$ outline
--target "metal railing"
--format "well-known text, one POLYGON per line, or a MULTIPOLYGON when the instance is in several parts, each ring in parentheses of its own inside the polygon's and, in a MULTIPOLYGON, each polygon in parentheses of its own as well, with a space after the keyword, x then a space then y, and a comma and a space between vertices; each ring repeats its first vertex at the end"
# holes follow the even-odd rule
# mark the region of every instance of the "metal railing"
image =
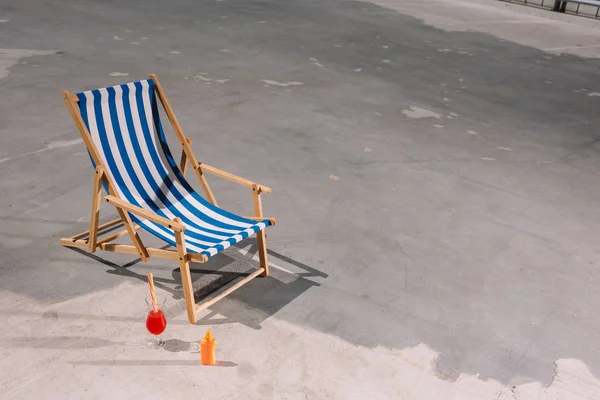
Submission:
POLYGON ((592 18, 599 18, 600 14, 600 0, 499 0, 506 2, 520 4, 542 8, 557 12, 565 13, 565 12, 592 18), (573 3, 573 7, 569 7, 567 3, 573 3), (584 9, 580 8, 584 5, 584 9))

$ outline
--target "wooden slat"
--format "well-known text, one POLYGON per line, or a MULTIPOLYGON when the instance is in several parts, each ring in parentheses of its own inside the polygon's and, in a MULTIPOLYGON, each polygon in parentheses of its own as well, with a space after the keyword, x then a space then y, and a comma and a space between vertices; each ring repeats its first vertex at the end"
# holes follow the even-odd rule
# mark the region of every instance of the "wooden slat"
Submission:
MULTIPOLYGON (((264 229, 256 233, 257 243, 257 250, 259 258, 260 267, 264 269, 263 276, 267 277, 269 274, 268 258, 266 244, 266 237, 264 229)), ((254 210, 254 215, 259 218, 263 218, 262 202, 260 186, 256 184, 252 189, 253 200, 254 210)))
POLYGON ((182 152, 180 162, 180 169, 184 177, 186 174, 186 173, 188 162, 187 157, 185 151, 182 150, 182 152))
MULTIPOLYGON (((101 250, 106 251, 130 254, 138 254, 137 249, 132 245, 105 243, 98 243, 97 247, 101 250)), ((149 255, 153 257, 177 260, 180 258, 175 250, 169 250, 150 248, 146 248, 149 255)), ((68 238, 60 238, 60 244, 66 247, 72 247, 87 248, 87 241, 81 240, 75 240, 68 238)), ((207 258, 205 255, 193 253, 188 253, 186 258, 190 261, 202 263, 206 262, 207 258)))
POLYGON ((254 272, 234 285, 228 288, 214 297, 198 305, 195 309, 196 314, 201 311, 209 307, 225 297, 241 287, 259 275, 265 272, 264 268, 260 268, 254 272))
POLYGON ((99 226, 98 229, 99 232, 103 231, 103 230, 108 228, 120 224, 118 223, 122 223, 122 220, 119 218, 113 220, 99 226))
POLYGON ((73 100, 72 95, 68 91, 64 91, 63 96, 65 103, 84 142, 96 166, 103 166, 102 160, 98 151, 95 146, 87 129, 81 117, 76 104, 73 100))
POLYGON ((195 262, 204 263, 208 261, 208 257, 206 255, 202 254, 192 253, 188 253, 187 256, 189 260, 195 262))
MULTIPOLYGON (((196 324, 196 315, 194 311, 194 307, 195 303, 193 287, 191 279, 191 275, 189 267, 189 262, 187 258, 187 253, 184 235, 181 231, 175 232, 175 236, 177 248, 177 253, 179 257, 179 261, 182 284, 189 323, 196 324)), ((180 222, 180 218, 175 218, 175 222, 180 222)))
POLYGON ((125 210, 131 212, 144 218, 169 228, 175 231, 184 231, 186 226, 181 223, 175 222, 146 210, 139 207, 133 205, 113 196, 105 196, 105 200, 111 204, 115 205, 119 209, 125 210))
MULTIPOLYGON (((182 152, 180 162, 180 169, 184 177, 186 174, 186 172, 188 164, 188 159, 185 150, 182 150, 182 152)), ((190 145, 191 147, 192 142, 190 138, 186 138, 187 141, 190 145)))
POLYGON ((207 199, 212 204, 216 206, 218 206, 218 204, 214 195, 208 183, 208 182, 201 169, 196 166, 195 168, 194 166, 194 171, 199 181, 207 199))
POLYGON ((101 166, 97 166, 95 172, 93 184, 92 207, 90 223, 88 250, 93 254, 96 250, 97 239, 98 233, 98 227, 100 211, 101 197, 102 185, 102 181, 104 174, 104 168, 101 166))
MULTIPOLYGON (((214 195, 202 170, 198 168, 195 163, 193 168, 195 173, 208 200, 212 205, 219 206, 214 195)), ((190 146, 190 151, 192 151, 191 148, 192 142, 190 138, 187 138, 187 141, 190 146)), ((183 150, 182 157, 185 152, 183 150)), ((186 166, 187 168, 187 163, 186 166)))
MULTIPOLYGON (((68 239, 73 241, 78 240, 85 237, 89 236, 89 230, 86 231, 81 233, 73 236, 74 237, 68 238, 63 238, 60 240, 66 239, 64 240, 68 239)), ((118 221, 119 222, 121 222, 120 218, 118 221)))
MULTIPOLYGON (((132 254, 137 254, 137 250, 134 246, 130 245, 116 244, 107 243, 100 246, 101 249, 107 251, 118 252, 132 254)), ((158 258, 177 259, 177 252, 170 250, 157 249, 151 248, 145 248, 149 256, 158 258)))
POLYGON ((198 163, 198 167, 203 171, 213 174, 222 178, 241 185, 251 188, 257 185, 260 189, 260 192, 267 194, 273 192, 270 188, 249 180, 230 173, 209 165, 204 163, 198 163))
POLYGON ((87 249, 87 242, 83 240, 79 239, 65 238, 61 238, 59 242, 60 242, 60 244, 66 247, 86 247, 87 249))
MULTIPOLYGON (((122 244, 102 243, 98 243, 97 247, 101 250, 106 251, 130 254, 138 254, 138 251, 135 246, 122 244)), ((153 257, 177 260, 179 257, 176 251, 151 248, 145 248, 148 254, 153 257)), ((61 239, 60 242, 63 246, 72 247, 87 248, 87 242, 83 240, 72 241, 71 239, 61 239)))

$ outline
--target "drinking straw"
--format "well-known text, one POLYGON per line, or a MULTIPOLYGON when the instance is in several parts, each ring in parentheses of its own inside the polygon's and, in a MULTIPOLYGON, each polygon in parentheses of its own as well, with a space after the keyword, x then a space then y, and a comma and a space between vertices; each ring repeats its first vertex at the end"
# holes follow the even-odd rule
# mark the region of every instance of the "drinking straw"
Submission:
POLYGON ((152 301, 153 307, 154 312, 158 312, 157 300, 156 299, 155 288, 153 279, 153 275, 152 273, 148 273, 148 281, 150 289, 150 293, 152 301))

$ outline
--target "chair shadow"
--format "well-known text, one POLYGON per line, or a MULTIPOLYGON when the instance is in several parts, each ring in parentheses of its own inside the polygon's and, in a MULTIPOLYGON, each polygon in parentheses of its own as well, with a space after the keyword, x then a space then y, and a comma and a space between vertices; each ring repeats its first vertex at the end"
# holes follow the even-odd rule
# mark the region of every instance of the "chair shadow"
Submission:
MULTIPOLYGON (((307 278, 327 278, 328 274, 307 265, 299 262, 272 250, 268 250, 270 265, 270 276, 266 278, 258 278, 240 290, 235 291, 224 299, 212 305, 209 313, 198 320, 196 325, 213 325, 235 323, 239 323, 254 329, 260 329, 263 322, 311 288, 320 286, 319 283, 307 278), (277 263, 281 261, 302 272, 293 272, 275 266, 274 259, 277 263)), ((251 247, 245 251, 248 258, 256 258, 257 248, 256 239, 250 239, 235 246, 240 249, 246 244, 251 243, 251 247)), ((220 277, 220 283, 225 283, 229 277, 220 277)), ((259 262, 253 261, 257 267, 259 262)), ((244 276, 248 274, 240 274, 244 276)))
MULTIPOLYGON (((90 253, 77 247, 67 247, 69 249, 94 260, 103 264, 111 268, 107 273, 136 279, 144 281, 147 281, 147 275, 135 273, 127 268, 129 268, 143 261, 139 258, 122 265, 120 265, 107 260, 95 254, 90 253)), ((175 290, 165 285, 165 283, 177 283, 173 281, 158 277, 154 277, 155 286, 168 292, 173 295, 177 294, 175 290)), ((166 245, 160 248, 162 249, 166 249, 172 246, 166 245)))
MULTIPOLYGON (((198 320, 196 325, 213 325, 233 323, 240 323, 253 329, 261 329, 260 324, 311 288, 321 284, 309 278, 328 278, 328 274, 272 250, 267 250, 270 261, 283 262, 300 272, 294 272, 271 265, 269 278, 258 277, 251 282, 209 307, 209 312, 198 320)), ((250 238, 230 248, 229 252, 238 252, 250 243, 250 248, 244 250, 245 255, 243 261, 224 252, 212 257, 207 263, 201 264, 204 268, 197 268, 197 263, 191 263, 190 271, 195 288, 194 295, 196 303, 207 300, 228 286, 249 275, 258 267, 258 262, 254 260, 258 250, 255 238, 250 238), (225 271, 221 270, 237 261, 250 264, 245 271, 225 271), (210 280, 206 276, 218 277, 210 280)), ((106 272, 147 282, 147 275, 134 272, 129 268, 141 262, 139 258, 122 265, 117 264, 78 248, 72 247, 70 249, 112 268, 106 272)), ((177 300, 184 298, 179 267, 172 270, 172 280, 154 276, 154 282, 157 287, 169 293, 177 300)), ((161 249, 168 249, 171 245, 165 245, 161 249)))

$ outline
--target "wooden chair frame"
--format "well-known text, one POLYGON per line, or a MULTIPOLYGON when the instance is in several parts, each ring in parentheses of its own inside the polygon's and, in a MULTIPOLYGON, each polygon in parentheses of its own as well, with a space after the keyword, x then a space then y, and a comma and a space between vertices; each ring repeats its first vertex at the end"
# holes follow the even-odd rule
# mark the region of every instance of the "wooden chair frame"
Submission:
MULTIPOLYGON (((180 269, 188 319, 193 325, 197 320, 197 314, 247 283, 259 275, 266 277, 269 273, 266 244, 266 236, 264 228, 256 234, 259 259, 259 268, 239 282, 200 304, 196 306, 189 266, 190 262, 204 263, 209 259, 204 255, 187 252, 185 244, 185 227, 178 218, 171 220, 131 204, 120 198, 111 179, 106 172, 102 159, 92 140, 78 109, 78 97, 64 90, 63 99, 96 166, 93 185, 91 217, 89 230, 68 238, 59 239, 62 246, 85 248, 91 253, 99 250, 131 254, 138 254, 143 261, 147 261, 150 257, 178 260, 180 269), (176 238, 176 250, 159 249, 146 247, 136 231, 141 227, 133 223, 127 212, 132 213, 173 230, 176 238), (109 194, 103 199, 116 207, 119 218, 100 225, 99 220, 102 184, 104 182, 109 194), (103 230, 112 229, 119 225, 123 225, 126 229, 100 239, 104 235, 103 230), (116 239, 127 235, 131 238, 133 245, 111 243, 116 239)), ((271 189, 265 186, 224 171, 209 165, 198 162, 191 148, 192 141, 185 136, 156 76, 151 73, 150 78, 154 81, 156 92, 178 139, 182 146, 182 153, 180 165, 181 171, 185 175, 188 163, 191 164, 208 201, 217 206, 216 200, 205 177, 205 172, 252 189, 254 215, 243 217, 252 220, 269 220, 272 226, 276 223, 276 219, 263 216, 261 194, 271 193, 271 189)))

